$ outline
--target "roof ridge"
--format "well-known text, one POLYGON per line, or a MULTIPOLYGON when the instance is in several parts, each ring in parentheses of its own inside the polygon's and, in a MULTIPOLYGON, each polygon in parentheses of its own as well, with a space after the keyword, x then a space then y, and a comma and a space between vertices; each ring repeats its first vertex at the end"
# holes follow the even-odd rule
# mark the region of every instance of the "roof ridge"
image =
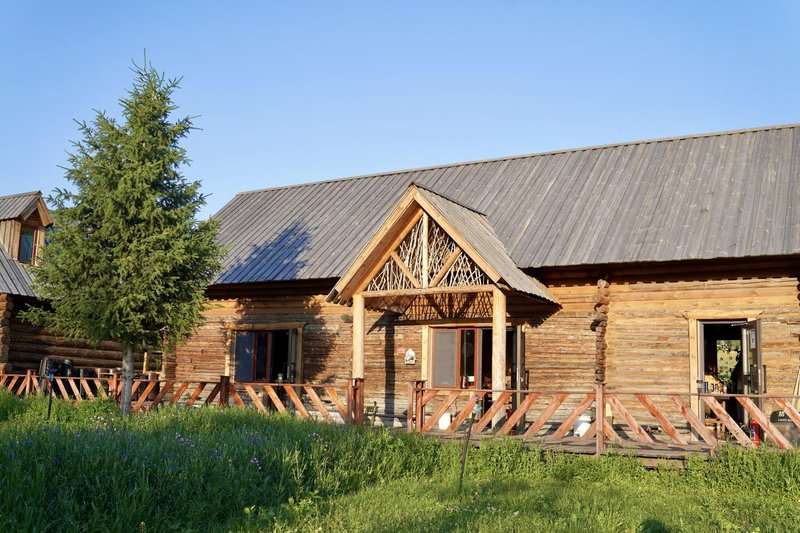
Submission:
POLYGON ((787 123, 777 125, 691 134, 603 144, 580 147, 498 157, 409 168, 383 172, 342 177, 255 189, 237 192, 235 196, 278 190, 286 190, 294 188, 365 179, 379 178, 394 175, 471 165, 506 161, 559 154, 579 152, 628 146, 685 140, 699 138, 717 137, 747 133, 794 128, 800 128, 800 123, 787 123))
POLYGON ((0 196, 0 200, 18 197, 34 195, 42 195, 41 191, 35 190, 37 191, 32 191, 20 193, 11 194, 9 195, 0 196))
POLYGON ((450 197, 446 195, 436 191, 429 187, 423 186, 416 182, 412 182, 412 185, 426 192, 428 192, 440 197, 452 203, 475 213, 484 217, 488 218, 486 214, 478 209, 465 204, 450 197))

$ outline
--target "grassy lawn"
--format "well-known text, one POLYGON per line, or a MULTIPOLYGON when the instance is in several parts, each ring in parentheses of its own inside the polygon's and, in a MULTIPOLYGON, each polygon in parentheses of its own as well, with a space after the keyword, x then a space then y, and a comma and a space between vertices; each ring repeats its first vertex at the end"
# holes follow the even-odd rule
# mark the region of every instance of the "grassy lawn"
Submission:
POLYGON ((613 456, 597 459, 522 449, 517 443, 501 441, 470 452, 464 492, 456 494, 460 447, 430 439, 363 428, 343 428, 280 416, 263 416, 252 410, 218 409, 169 409, 120 421, 111 402, 85 402, 77 406, 55 403, 52 420, 46 421, 46 398, 20 400, 0 392, 0 531, 202 531, 255 530, 276 531, 800 531, 800 453, 729 451, 711 461, 691 460, 683 472, 665 467, 647 471, 635 459, 613 456))

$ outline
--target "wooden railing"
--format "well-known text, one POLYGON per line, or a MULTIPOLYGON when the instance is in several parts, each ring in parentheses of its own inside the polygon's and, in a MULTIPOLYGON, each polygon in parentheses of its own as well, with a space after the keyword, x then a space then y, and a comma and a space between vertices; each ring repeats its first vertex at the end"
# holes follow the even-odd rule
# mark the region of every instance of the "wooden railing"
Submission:
MULTIPOLYGON (((364 418, 363 379, 348 380, 346 392, 331 385, 268 383, 261 382, 231 383, 228 376, 221 376, 219 381, 192 381, 133 379, 131 412, 142 412, 158 408, 163 405, 175 405, 183 407, 192 407, 200 405, 228 405, 238 407, 253 407, 261 411, 291 412, 299 416, 333 422, 362 423, 364 418)), ((0 385, 19 397, 31 394, 52 394, 54 398, 77 402, 102 398, 111 398, 118 402, 120 397, 122 384, 118 376, 100 378, 55 376, 51 380, 46 377, 39 377, 31 370, 24 374, 0 374, 0 385)))
POLYGON ((800 397, 787 395, 740 395, 607 391, 603 385, 597 385, 591 390, 479 390, 427 388, 419 380, 409 385, 408 431, 451 435, 465 428, 478 404, 479 412, 474 418, 472 434, 479 438, 483 435, 515 435, 523 439, 567 446, 594 446, 596 453, 603 453, 606 447, 699 450, 716 449, 725 440, 750 448, 762 443, 784 450, 792 448, 800 433, 800 415, 794 404, 800 397), (752 430, 758 433, 758 439, 740 427, 726 409, 726 404, 732 403, 756 423, 752 430), (693 403, 708 407, 714 418, 699 417, 690 407, 693 403), (765 413, 771 411, 781 414, 783 430, 765 413), (578 420, 583 422, 582 432, 574 432, 578 420), (788 434, 794 431, 799 432, 793 437, 788 434))

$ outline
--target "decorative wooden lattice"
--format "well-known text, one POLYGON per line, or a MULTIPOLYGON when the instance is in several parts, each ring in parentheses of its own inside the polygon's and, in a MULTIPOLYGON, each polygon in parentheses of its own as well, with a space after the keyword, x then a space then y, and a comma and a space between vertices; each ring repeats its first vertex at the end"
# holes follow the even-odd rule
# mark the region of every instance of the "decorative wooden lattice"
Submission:
POLYGON ((444 230, 434 222, 423 217, 417 223, 399 245, 380 270, 368 284, 367 291, 403 290, 412 288, 470 286, 491 284, 491 280, 460 248, 444 230))

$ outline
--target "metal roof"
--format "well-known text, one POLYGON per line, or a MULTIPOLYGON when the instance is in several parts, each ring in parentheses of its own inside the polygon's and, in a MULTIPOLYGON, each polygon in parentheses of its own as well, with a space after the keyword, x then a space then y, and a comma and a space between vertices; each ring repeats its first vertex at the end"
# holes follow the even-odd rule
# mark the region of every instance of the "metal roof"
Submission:
POLYGON ((798 199, 800 160, 800 125, 788 125, 627 143, 471 162, 239 193, 214 216, 221 220, 220 242, 229 248, 217 284, 340 277, 412 182, 486 214, 486 220, 518 267, 523 268, 800 254, 800 203, 798 199))
POLYGON ((512 289, 556 303, 556 301, 540 283, 520 270, 508 254, 504 246, 491 227, 485 215, 451 200, 425 188, 418 187, 419 193, 452 225, 460 232, 463 237, 473 246, 486 262, 491 265, 508 285, 512 289))
POLYGON ((23 265, 9 256, 1 245, 0 247, 0 293, 34 297, 35 295, 30 287, 31 281, 31 277, 23 265))
POLYGON ((35 208, 38 200, 41 196, 41 192, 37 191, 22 193, 0 197, 0 220, 4 220, 20 218, 27 218, 35 208))

